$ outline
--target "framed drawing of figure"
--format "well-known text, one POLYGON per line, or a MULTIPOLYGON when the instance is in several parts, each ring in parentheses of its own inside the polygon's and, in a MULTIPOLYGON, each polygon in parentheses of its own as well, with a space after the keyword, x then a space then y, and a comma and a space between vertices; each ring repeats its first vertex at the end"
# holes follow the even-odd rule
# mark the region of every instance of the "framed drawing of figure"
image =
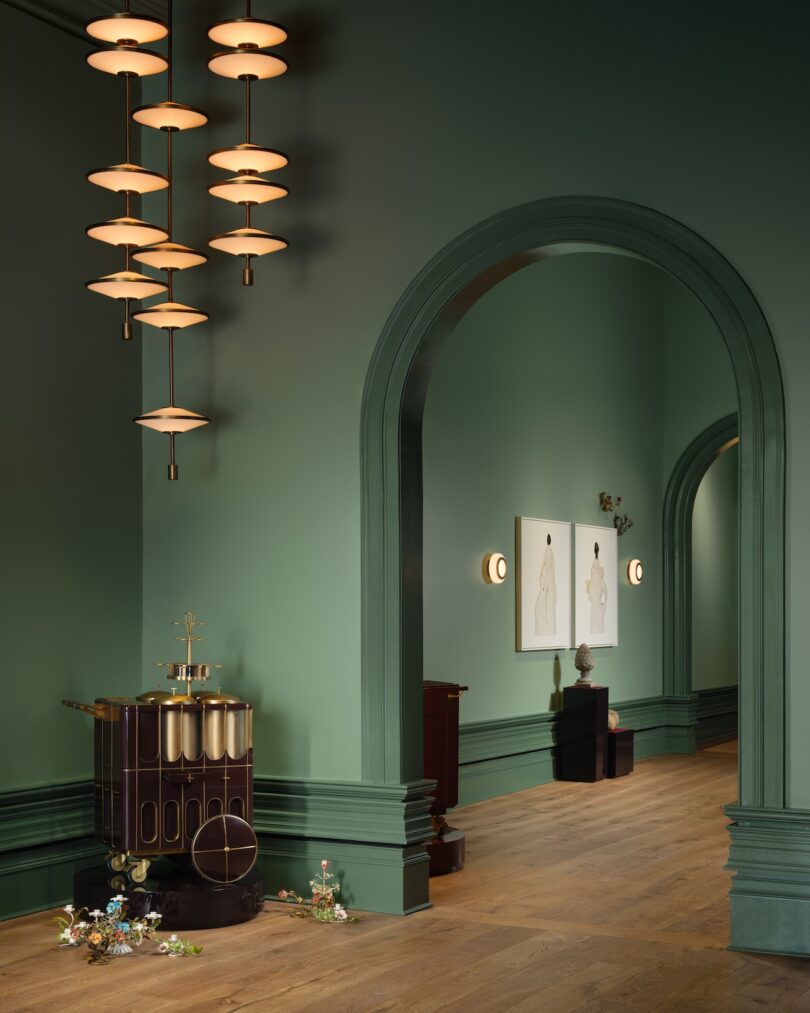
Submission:
POLYGON ((571 523, 524 517, 517 517, 516 522, 516 559, 518 563, 516 586, 516 650, 523 651, 568 648, 571 644, 571 523))
POLYGON ((614 528, 577 524, 575 528, 574 581, 575 621, 575 644, 587 643, 591 647, 618 646, 618 590, 617 535, 614 528))

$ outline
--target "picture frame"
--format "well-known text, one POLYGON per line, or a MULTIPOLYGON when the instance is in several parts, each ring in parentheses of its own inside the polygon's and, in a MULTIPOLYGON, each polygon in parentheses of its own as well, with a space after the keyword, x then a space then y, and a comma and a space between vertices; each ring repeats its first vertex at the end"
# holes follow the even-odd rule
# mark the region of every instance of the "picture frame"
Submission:
POLYGON ((615 528, 576 524, 574 539, 574 585, 575 647, 585 642, 590 647, 610 647, 619 645, 618 578, 618 561, 617 534, 615 528))
POLYGON ((516 651, 555 650, 572 647, 571 582, 571 523, 528 517, 516 517, 516 559, 517 563, 516 596, 516 651))

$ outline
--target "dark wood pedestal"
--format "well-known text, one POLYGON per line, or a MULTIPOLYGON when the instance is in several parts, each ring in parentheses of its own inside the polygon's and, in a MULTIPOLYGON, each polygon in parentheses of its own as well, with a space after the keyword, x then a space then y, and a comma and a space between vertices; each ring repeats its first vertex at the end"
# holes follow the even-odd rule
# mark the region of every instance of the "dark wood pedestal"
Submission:
POLYGON ((465 832, 447 826, 445 812, 458 804, 459 699, 467 687, 448 682, 424 681, 423 686, 424 741, 424 777, 438 782, 431 810, 435 835, 427 845, 430 861, 430 875, 438 875, 456 871, 463 867, 465 854, 465 832))
POLYGON ((608 730, 608 700, 609 692, 606 686, 590 685, 565 687, 563 693, 563 710, 557 717, 556 776, 558 780, 593 782, 605 777, 606 741, 608 730))
POLYGON ((634 763, 634 733, 633 729, 618 728, 608 731, 607 738, 606 769, 606 777, 611 778, 627 775, 633 771, 634 763))
POLYGON ((158 860, 152 866, 147 880, 141 885, 130 884, 124 877, 110 873, 105 866, 97 866, 77 871, 74 877, 74 907, 104 910, 112 897, 120 893, 126 897, 129 915, 142 918, 151 911, 157 911, 162 917, 160 929, 170 931, 216 928, 240 923, 251 919, 263 909, 265 900, 265 885, 262 875, 255 869, 234 884, 218 884, 203 880, 191 865, 175 865, 170 862, 158 860))

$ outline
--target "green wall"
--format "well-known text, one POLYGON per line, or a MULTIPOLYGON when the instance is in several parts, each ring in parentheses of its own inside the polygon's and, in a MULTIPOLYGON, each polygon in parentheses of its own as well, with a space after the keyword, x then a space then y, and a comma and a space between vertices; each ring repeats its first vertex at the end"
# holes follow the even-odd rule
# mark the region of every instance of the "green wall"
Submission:
MULTIPOLYGON (((792 434, 810 425, 810 409, 798 383, 810 368, 804 288, 808 252, 797 223, 808 209, 807 166, 810 141, 791 100, 805 88, 806 9, 785 1, 772 6, 766 19, 753 5, 688 3, 666 10, 633 0, 611 7, 594 1, 552 6, 512 2, 496 20, 482 0, 409 4, 406 21, 423 27, 403 46, 402 22, 386 4, 300 2, 288 13, 290 74, 255 87, 255 138, 289 151, 293 163, 279 177, 291 187, 291 198, 257 212, 254 220, 289 236, 292 249, 258 264, 255 288, 240 289, 237 264, 223 257, 183 281, 183 298, 212 311, 212 322, 185 337, 183 400, 212 414, 215 425, 182 441, 180 483, 165 481, 165 446, 152 434, 144 434, 144 658, 165 657, 168 619, 192 605, 211 619, 209 654, 228 664, 227 682, 257 702, 257 764, 262 773, 351 778, 360 775, 360 473, 358 441, 361 395, 370 357, 388 314, 411 279, 435 252, 468 227, 499 210, 540 197, 572 193, 605 195, 648 205, 685 223, 715 245, 741 272, 765 310, 786 368, 789 445, 788 557, 800 559, 810 551, 802 506, 810 497, 810 478, 792 434)), ((178 11, 195 24, 182 34, 194 59, 193 79, 181 73, 176 95, 213 110, 214 124, 177 144, 187 184, 185 239, 196 243, 238 219, 233 210, 203 193, 215 173, 205 165, 205 151, 241 139, 239 87, 204 72, 207 5, 178 11)), ((163 396, 163 352, 157 341, 144 339, 145 404, 163 396)), ((810 594, 792 568, 788 572, 790 648, 797 645, 810 594)), ((793 721, 810 710, 810 685, 800 671, 791 682, 793 721)), ((802 732, 788 741, 795 768, 802 771, 810 752, 802 732)), ((792 802, 810 805, 810 787, 797 779, 792 802)))
POLYGON ((140 438, 130 420, 139 403, 140 347, 120 341, 120 308, 83 288, 86 280, 122 268, 120 253, 84 237, 84 226, 121 213, 121 201, 84 181, 87 170, 120 160, 120 84, 85 67, 83 44, 58 30, 2 5, 0 15, 3 58, 0 62, 0 120, 6 140, 0 171, 4 196, 2 291, 4 322, 0 354, 4 491, 0 501, 4 593, 0 619, 3 665, 2 737, 6 756, 0 790, 92 777, 91 719, 61 707, 62 697, 90 700, 105 693, 125 693, 139 683, 141 663, 141 512, 140 438), (31 73, 32 53, 47 69, 47 73, 31 73))
POLYGON ((692 689, 699 690, 736 685, 738 680, 737 608, 738 604, 738 450, 736 444, 723 453, 711 465, 700 484, 695 500, 692 525, 692 689))
POLYGON ((609 686, 615 702, 652 697, 662 693, 662 468, 680 427, 680 452, 695 434, 684 410, 666 398, 685 394, 665 370, 670 345, 692 340, 692 325, 705 340, 692 365, 706 375, 707 404, 698 407, 718 417, 735 408, 730 364, 720 336, 696 300, 656 267, 626 257, 581 253, 536 263, 496 286, 471 309, 443 347, 430 381, 423 425, 425 678, 458 681, 471 685, 461 709, 464 724, 554 710, 555 678, 565 685, 576 679, 572 651, 515 652, 514 646, 516 573, 514 519, 517 514, 609 526, 612 519, 598 508, 598 494, 603 488, 621 496, 636 524, 618 540, 620 646, 596 650, 595 680, 609 686), (504 585, 486 585, 481 578, 481 557, 495 549, 506 554, 511 571, 504 585), (627 560, 638 557, 645 562, 645 581, 633 589, 623 576, 627 560), (681 336, 676 323, 690 324, 681 336), (696 303, 690 315, 682 305, 696 303))

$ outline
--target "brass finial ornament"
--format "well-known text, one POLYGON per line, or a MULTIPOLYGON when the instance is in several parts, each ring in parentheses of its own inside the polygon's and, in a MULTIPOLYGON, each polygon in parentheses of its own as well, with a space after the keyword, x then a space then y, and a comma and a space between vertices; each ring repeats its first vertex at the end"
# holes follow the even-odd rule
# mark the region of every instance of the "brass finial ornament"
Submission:
POLYGON ((208 187, 210 195, 245 207, 244 228, 213 236, 208 244, 213 248, 243 259, 242 281, 247 287, 253 284, 252 258, 285 249, 288 244, 286 240, 253 227, 251 221, 251 207, 285 197, 288 192, 285 187, 262 178, 259 174, 280 168, 287 164, 287 156, 282 152, 254 144, 251 139, 251 85, 253 81, 278 77, 286 72, 288 63, 279 56, 263 51, 285 42, 287 34, 283 27, 273 22, 252 17, 250 0, 246 0, 245 16, 216 23, 209 28, 208 35, 215 44, 230 47, 229 51, 215 53, 208 62, 209 70, 219 76, 245 83, 245 139, 243 143, 211 152, 208 159, 213 166, 235 172, 236 176, 212 184, 208 187))
POLYGON ((179 703, 186 702, 194 699, 191 694, 191 682, 204 682, 210 679, 212 671, 224 667, 218 664, 192 662, 192 651, 193 643, 205 639, 194 633, 195 628, 208 624, 199 620, 195 612, 185 612, 183 620, 173 621, 172 625, 184 627, 185 635, 178 636, 174 639, 186 644, 186 658, 184 662, 155 663, 157 667, 166 668, 168 680, 186 683, 184 696, 177 695, 172 698, 179 703))

